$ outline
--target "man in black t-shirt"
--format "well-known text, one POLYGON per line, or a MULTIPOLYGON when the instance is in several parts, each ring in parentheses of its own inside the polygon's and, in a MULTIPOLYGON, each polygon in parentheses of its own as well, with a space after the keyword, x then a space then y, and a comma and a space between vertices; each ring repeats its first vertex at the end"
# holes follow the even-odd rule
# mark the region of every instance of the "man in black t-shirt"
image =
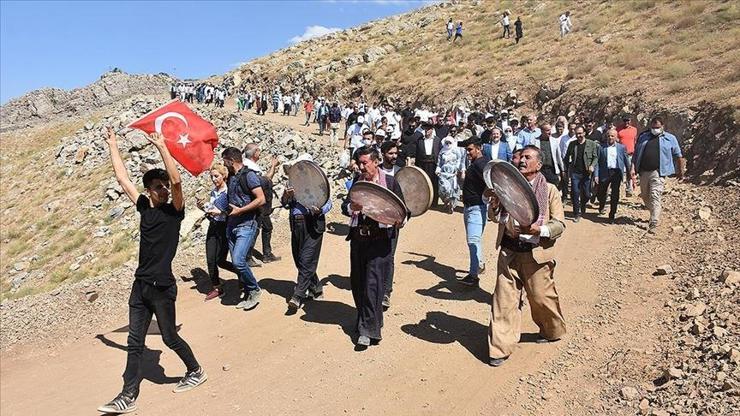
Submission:
POLYGON ((123 375, 124 385, 120 394, 110 402, 97 409, 103 413, 128 413, 136 410, 136 399, 139 393, 142 354, 145 346, 145 337, 153 315, 155 315, 164 343, 178 355, 187 368, 187 372, 174 389, 175 394, 191 390, 207 380, 207 376, 196 360, 189 345, 177 334, 175 318, 176 283, 171 266, 178 245, 180 225, 184 217, 184 202, 180 175, 161 135, 154 133, 148 139, 158 149, 167 171, 157 168, 147 171, 142 179, 147 194, 141 194, 130 180, 118 148, 116 134, 108 127, 108 140, 115 177, 129 199, 136 204, 137 210, 141 214, 139 260, 129 300, 129 327, 126 368, 123 375), (172 201, 168 202, 171 193, 172 201))
POLYGON ((478 286, 479 274, 485 272, 485 260, 482 243, 482 236, 486 220, 486 205, 483 199, 483 193, 486 187, 483 177, 483 172, 486 165, 490 160, 482 153, 482 143, 480 138, 474 136, 469 139, 459 142, 458 146, 465 148, 470 163, 466 171, 462 187, 464 210, 464 218, 467 243, 470 255, 469 274, 459 281, 467 286, 478 286))

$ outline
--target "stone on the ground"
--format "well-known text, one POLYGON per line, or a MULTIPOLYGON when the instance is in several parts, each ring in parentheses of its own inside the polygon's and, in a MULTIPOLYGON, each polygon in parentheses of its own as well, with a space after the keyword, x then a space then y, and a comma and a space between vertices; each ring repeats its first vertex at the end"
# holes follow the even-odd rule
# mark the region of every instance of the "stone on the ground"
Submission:
POLYGON ((674 272, 671 265, 666 264, 661 266, 657 267, 655 272, 654 274, 658 276, 663 275, 668 275, 674 272))
POLYGON ((621 395, 623 399, 630 401, 638 399, 640 396, 638 390, 633 387, 626 386, 628 387, 623 387, 620 392, 621 395))
POLYGON ((721 276, 722 281, 725 285, 730 286, 740 284, 740 272, 729 269, 725 269, 721 276))

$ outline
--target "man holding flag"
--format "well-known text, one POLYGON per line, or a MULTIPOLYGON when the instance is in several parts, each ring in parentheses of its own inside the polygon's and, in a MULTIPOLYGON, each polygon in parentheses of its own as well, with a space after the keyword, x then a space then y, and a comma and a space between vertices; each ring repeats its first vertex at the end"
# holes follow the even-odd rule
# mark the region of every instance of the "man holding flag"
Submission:
POLYGON ((181 222, 184 218, 184 199, 180 174, 175 164, 175 159, 194 176, 208 169, 213 158, 213 151, 218 141, 214 126, 194 113, 183 102, 173 101, 128 125, 148 133, 147 139, 158 149, 166 170, 155 168, 146 172, 143 177, 145 193, 141 194, 129 178, 117 144, 117 137, 112 128, 108 128, 108 142, 115 176, 127 196, 135 205, 141 216, 140 225, 140 242, 138 264, 129 300, 129 316, 128 353, 126 367, 123 375, 124 383, 121 393, 108 403, 98 408, 100 412, 117 414, 134 412, 137 408, 136 403, 142 378, 140 370, 146 335, 153 316, 156 318, 164 343, 177 354, 186 366, 186 374, 177 384, 173 391, 179 393, 193 389, 207 380, 207 375, 197 361, 190 347, 177 333, 175 307, 177 287, 172 270, 172 262, 177 250, 181 222))
POLYGON ((178 246, 180 225, 184 217, 184 201, 180 175, 163 136, 156 132, 146 138, 155 145, 161 156, 166 170, 155 168, 148 171, 143 175, 144 194, 140 194, 128 175, 118 147, 116 135, 109 126, 107 142, 109 146, 115 176, 128 198, 134 203, 141 216, 139 257, 129 301, 129 316, 128 353, 126 367, 123 375, 124 383, 121 393, 108 403, 97 409, 105 413, 128 413, 136 410, 136 400, 142 378, 140 369, 147 331, 154 314, 165 344, 177 354, 187 368, 185 376, 179 381, 174 389, 175 393, 191 390, 207 380, 207 375, 197 361, 190 347, 177 333, 175 307, 177 288, 171 265, 178 246))

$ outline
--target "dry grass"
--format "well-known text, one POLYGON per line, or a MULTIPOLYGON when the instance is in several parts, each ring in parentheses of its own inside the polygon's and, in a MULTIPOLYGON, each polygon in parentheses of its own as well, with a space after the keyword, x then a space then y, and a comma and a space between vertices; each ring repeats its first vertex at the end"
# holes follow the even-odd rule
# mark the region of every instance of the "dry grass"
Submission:
POLYGON ((3 162, 0 169, 3 179, 0 183, 1 194, 0 203, 0 268, 8 278, 0 280, 0 298, 15 298, 51 289, 62 282, 70 280, 75 281, 109 271, 125 262, 134 252, 132 238, 112 225, 113 235, 102 239, 93 240, 92 233, 99 221, 103 222, 110 205, 104 204, 100 213, 89 211, 86 201, 101 200, 103 193, 99 185, 102 180, 110 177, 110 170, 106 167, 83 171, 81 175, 67 176, 62 168, 55 165, 54 158, 60 138, 74 134, 87 120, 68 123, 61 123, 54 126, 4 134, 0 140, 3 162), (9 281, 14 275, 8 273, 14 264, 22 260, 28 261, 29 265, 25 271, 31 274, 43 273, 47 278, 26 284, 17 292, 11 294, 9 281), (69 267, 76 258, 91 252, 98 260, 94 263, 83 263, 78 271, 70 272, 69 267), (44 175, 18 175, 17 172, 27 172, 30 165, 42 170, 44 175), (47 210, 45 205, 54 202, 58 203, 58 207, 47 210), (122 234, 125 238, 116 240, 122 234))

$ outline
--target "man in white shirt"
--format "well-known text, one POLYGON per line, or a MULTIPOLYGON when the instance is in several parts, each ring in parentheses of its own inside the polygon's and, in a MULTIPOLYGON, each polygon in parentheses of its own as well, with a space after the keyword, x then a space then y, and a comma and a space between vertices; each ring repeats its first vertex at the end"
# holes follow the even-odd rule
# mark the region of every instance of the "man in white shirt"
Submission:
POLYGON ((346 135, 345 144, 344 148, 350 150, 350 155, 353 155, 355 150, 364 145, 362 138, 363 130, 368 129, 365 125, 365 116, 358 116, 356 122, 348 128, 346 135))
MULTIPOLYGON (((565 125, 559 118, 555 125, 555 131, 551 136, 558 141, 559 145, 560 154, 562 157, 566 153, 569 143, 575 139, 575 137, 570 137, 565 131, 565 125)), ((562 202, 568 199, 568 185, 569 181, 567 169, 563 163, 563 169, 561 173, 561 181, 559 187, 562 193, 562 202)))
POLYGON ((572 27, 571 21, 570 18, 570 13, 571 12, 567 11, 559 17, 560 27, 560 32, 561 38, 562 38, 571 31, 572 27))

